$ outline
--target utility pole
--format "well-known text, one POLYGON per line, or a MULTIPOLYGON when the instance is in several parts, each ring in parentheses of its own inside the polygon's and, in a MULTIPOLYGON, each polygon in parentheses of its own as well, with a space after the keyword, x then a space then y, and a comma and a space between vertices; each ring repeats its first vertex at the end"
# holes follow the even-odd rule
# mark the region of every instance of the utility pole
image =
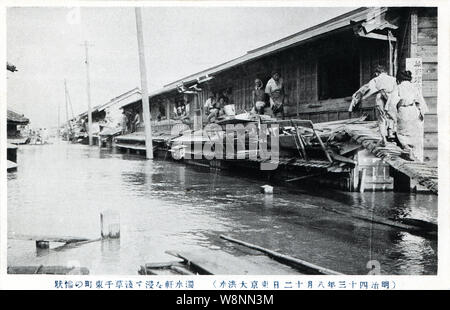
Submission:
POLYGON ((143 117, 145 128, 145 134, 146 156, 147 159, 153 159, 152 133, 151 126, 150 108, 149 101, 148 91, 147 86, 147 79, 145 59, 144 46, 143 34, 142 27, 142 9, 137 7, 135 8, 136 22, 139 57, 140 73, 141 81, 142 101, 143 113, 143 117))
POLYGON ((85 49, 85 53, 86 57, 85 61, 86 67, 87 89, 88 112, 88 130, 89 144, 91 147, 92 143, 92 123, 91 104, 90 83, 89 67, 88 48, 88 43, 86 40, 84 43, 85 49))
POLYGON ((69 117, 68 106, 68 94, 66 80, 64 79, 65 97, 65 101, 66 115, 66 119, 68 126, 70 135, 72 132, 72 128, 69 117))
POLYGON ((57 139, 59 142, 60 138, 60 103, 58 100, 58 115, 57 130, 57 139))

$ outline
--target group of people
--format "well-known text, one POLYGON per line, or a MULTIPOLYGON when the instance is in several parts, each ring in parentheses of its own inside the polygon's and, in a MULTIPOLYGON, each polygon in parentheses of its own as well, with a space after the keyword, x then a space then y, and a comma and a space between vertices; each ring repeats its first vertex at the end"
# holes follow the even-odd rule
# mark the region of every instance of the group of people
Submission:
POLYGON ((284 119, 284 105, 286 96, 285 92, 284 83, 278 71, 273 71, 269 80, 264 88, 263 82, 259 78, 255 79, 255 84, 254 88, 252 92, 252 99, 253 107, 251 112, 261 115, 265 114, 270 116, 277 117, 284 119))
POLYGON ((221 93, 213 93, 206 101, 204 105, 205 113, 205 114, 207 118, 207 122, 211 122, 215 121, 218 117, 225 115, 226 115, 225 108, 225 106, 229 105, 230 103, 227 90, 225 90, 221 93))
MULTIPOLYGON (((252 106, 251 113, 261 115, 265 114, 274 117, 279 117, 284 119, 284 103, 286 98, 283 79, 281 77, 278 71, 273 71, 270 78, 265 87, 261 79, 257 78, 255 81, 254 88, 252 92, 252 106)), ((230 103, 227 89, 222 94, 218 93, 213 93, 207 100, 204 105, 206 118, 208 122, 213 122, 219 117, 225 115, 227 111, 225 108, 230 103)))
POLYGON ((123 134, 136 132, 138 127, 139 126, 141 122, 140 118, 140 114, 137 112, 132 113, 125 110, 123 110, 122 115, 121 123, 122 133, 123 134))
MULTIPOLYGON (((388 75, 383 66, 376 66, 374 73, 374 77, 353 94, 349 111, 352 112, 358 105, 361 100, 375 94, 376 114, 381 139, 380 144, 385 145, 389 142, 395 142, 402 148, 407 159, 423 161, 423 125, 424 115, 427 111, 427 106, 423 97, 417 88, 411 83, 412 75, 410 71, 399 71, 396 77, 388 75)), ((261 79, 255 79, 252 94, 252 108, 251 113, 284 119, 284 108, 286 97, 284 83, 278 71, 273 71, 265 87, 261 79)), ((206 101, 204 105, 205 115, 208 122, 215 122, 218 117, 229 114, 230 110, 229 90, 224 90, 223 92, 213 93, 206 101)), ((129 113, 124 110, 122 118, 123 133, 135 132, 140 123, 140 113, 129 113)), ((185 105, 180 104, 176 110, 177 118, 182 119, 188 118, 185 105)))
POLYGON ((409 70, 399 71, 396 77, 389 76, 383 66, 377 66, 375 70, 374 77, 353 94, 352 98, 352 102, 349 108, 350 113, 358 105, 361 100, 375 94, 376 106, 376 113, 381 139, 380 144, 383 146, 390 142, 396 142, 405 152, 405 158, 409 160, 414 160, 423 161, 423 125, 424 115, 427 111, 427 106, 423 97, 417 87, 411 83, 412 78, 412 74, 409 70))

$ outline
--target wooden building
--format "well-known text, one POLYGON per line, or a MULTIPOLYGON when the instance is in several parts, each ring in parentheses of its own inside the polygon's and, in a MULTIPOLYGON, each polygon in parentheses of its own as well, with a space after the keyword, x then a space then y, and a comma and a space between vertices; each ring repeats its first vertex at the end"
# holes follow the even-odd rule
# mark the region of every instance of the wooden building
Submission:
MULTIPOLYGON (((374 119, 375 105, 374 100, 368 100, 362 104, 360 110, 350 113, 348 109, 352 94, 363 84, 370 80, 377 65, 384 65, 392 76, 399 70, 408 69, 413 72, 414 82, 418 84, 429 107, 429 111, 425 118, 424 149, 425 161, 437 162, 437 8, 431 7, 380 7, 375 8, 359 8, 315 26, 256 49, 249 51, 244 55, 230 61, 191 75, 167 85, 149 95, 153 121, 158 113, 170 118, 176 106, 181 102, 189 104, 193 123, 197 123, 202 111, 203 104, 212 92, 220 92, 227 89, 238 113, 251 110, 251 94, 255 78, 260 78, 266 84, 273 69, 278 70, 284 80, 288 99, 285 108, 285 115, 289 118, 311 119, 313 123, 347 119, 367 113, 370 121, 374 119), (194 95, 192 87, 202 89, 194 95)), ((139 110, 141 102, 137 101, 126 107, 139 110)))

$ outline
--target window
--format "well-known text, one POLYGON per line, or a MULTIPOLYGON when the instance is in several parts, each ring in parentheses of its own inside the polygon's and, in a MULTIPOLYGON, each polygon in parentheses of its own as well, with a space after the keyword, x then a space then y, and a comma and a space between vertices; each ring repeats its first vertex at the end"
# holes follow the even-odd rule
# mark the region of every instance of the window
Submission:
POLYGON ((359 56, 354 53, 350 52, 346 54, 341 54, 327 55, 319 59, 318 74, 319 100, 324 100, 328 99, 341 98, 350 96, 360 87, 359 64, 359 56))

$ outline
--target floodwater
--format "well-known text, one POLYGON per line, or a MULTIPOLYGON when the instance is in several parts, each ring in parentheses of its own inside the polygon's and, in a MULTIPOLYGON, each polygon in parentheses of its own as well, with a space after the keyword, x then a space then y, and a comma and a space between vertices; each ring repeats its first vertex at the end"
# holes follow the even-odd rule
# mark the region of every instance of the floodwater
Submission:
POLYGON ((366 193, 346 193, 324 189, 310 190, 275 185, 273 196, 262 195, 259 188, 265 181, 245 176, 215 171, 200 167, 188 166, 168 160, 145 160, 142 156, 114 153, 109 150, 62 142, 47 145, 21 145, 18 152, 18 170, 8 174, 8 266, 33 265, 80 265, 88 268, 91 274, 111 274, 136 275, 140 265, 153 262, 170 261, 174 258, 166 254, 165 250, 192 251, 207 248, 239 255, 236 246, 218 237, 222 234, 305 260, 324 267, 348 274, 368 274, 367 262, 374 260, 379 262, 382 274, 437 274, 437 238, 412 234, 397 228, 374 223, 353 216, 393 218, 412 218, 437 223, 437 196, 422 194, 404 194, 388 192, 366 193), (34 242, 10 238, 15 234, 88 237, 94 239, 100 237, 100 213, 106 210, 116 210, 120 215, 121 239, 89 243, 75 248, 46 252, 36 251, 34 242))

